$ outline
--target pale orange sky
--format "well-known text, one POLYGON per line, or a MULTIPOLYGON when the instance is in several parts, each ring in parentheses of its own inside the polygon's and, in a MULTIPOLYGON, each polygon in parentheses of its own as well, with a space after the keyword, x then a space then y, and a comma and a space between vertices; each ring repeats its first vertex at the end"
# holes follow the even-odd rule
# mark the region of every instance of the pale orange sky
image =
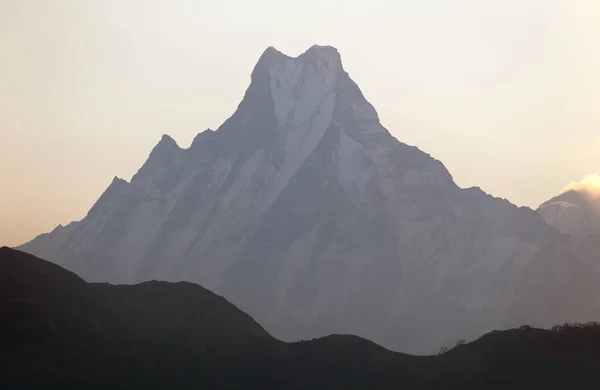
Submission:
POLYGON ((262 51, 271 44, 289 55, 297 55, 315 43, 335 45, 341 52, 345 68, 379 112, 383 124, 401 141, 417 146, 444 162, 460 186, 478 185, 486 191, 521 205, 535 206, 558 192, 568 183, 600 169, 600 3, 596 0, 438 0, 362 1, 305 0, 298 2, 271 0, 209 2, 193 0, 36 0, 0 0, 0 245, 17 245, 59 224, 82 218, 115 175, 129 180, 164 133, 169 134, 186 147, 198 132, 217 127, 235 110, 249 82, 249 74, 262 51))

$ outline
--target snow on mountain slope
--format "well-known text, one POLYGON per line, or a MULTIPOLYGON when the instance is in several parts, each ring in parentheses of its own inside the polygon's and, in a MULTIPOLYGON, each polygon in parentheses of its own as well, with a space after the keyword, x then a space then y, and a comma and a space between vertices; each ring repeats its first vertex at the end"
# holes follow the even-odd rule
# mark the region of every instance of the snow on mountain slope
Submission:
POLYGON ((541 205, 537 210, 543 217, 547 223, 557 228, 560 232, 573 235, 579 237, 584 237, 588 235, 600 235, 600 202, 597 197, 594 197, 584 191, 573 190, 569 190, 549 200, 541 205))
POLYGON ((85 218, 66 229, 36 238, 21 249, 63 265, 88 280, 127 283, 153 279, 194 281, 224 296, 249 313, 277 337, 287 340, 305 339, 335 333, 352 333, 372 340, 392 349, 415 353, 432 352, 459 339, 470 339, 495 328, 528 324, 542 326, 588 317, 590 310, 545 310, 551 303, 538 296, 536 316, 515 303, 554 287, 565 296, 581 296, 576 283, 565 284, 551 277, 555 268, 567 275, 575 275, 588 267, 594 271, 585 277, 600 279, 593 257, 580 249, 582 242, 566 241, 534 211, 488 195, 477 188, 459 189, 442 163, 412 146, 399 142, 381 125, 377 113, 345 71, 336 48, 315 45, 295 59, 269 47, 261 57, 251 75, 251 83, 235 113, 217 130, 200 133, 188 149, 181 149, 170 137, 164 136, 130 183, 114 181, 85 218), (536 268, 543 268, 545 277, 536 276, 536 268), (554 262, 544 263, 543 256, 551 256, 554 262))

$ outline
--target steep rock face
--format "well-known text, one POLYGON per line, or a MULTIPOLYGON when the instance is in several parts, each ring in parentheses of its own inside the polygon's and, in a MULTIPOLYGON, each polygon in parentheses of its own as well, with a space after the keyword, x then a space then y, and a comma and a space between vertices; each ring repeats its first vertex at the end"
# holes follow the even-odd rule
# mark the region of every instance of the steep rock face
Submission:
POLYGON ((584 237, 588 235, 600 235, 600 200, 594 198, 584 192, 574 190, 570 190, 559 195, 551 199, 544 203, 538 208, 538 212, 543 216, 547 223, 557 228, 560 232, 573 235, 579 237, 584 237))
MULTIPOLYGON (((189 149, 182 149, 169 137, 165 135, 129 184, 116 179, 82 221, 24 245, 21 249, 57 262, 88 280, 129 283, 152 279, 193 281, 221 294, 251 314, 274 335, 287 341, 348 332, 365 337, 392 349, 418 353, 435 351, 440 347, 519 321, 541 326, 577 319, 557 317, 526 315, 514 303, 541 287, 552 288, 553 282, 536 278, 535 260, 561 236, 536 213, 490 196, 476 188, 458 189, 444 165, 416 148, 399 142, 381 125, 377 113, 342 67, 340 55, 335 48, 315 46, 295 59, 270 48, 265 51, 252 73, 250 85, 236 112, 216 131, 208 130, 198 135, 189 149)), ((555 260, 560 267, 572 268, 584 263, 575 249, 572 256, 555 260)), ((543 300, 531 304, 550 305, 543 300)))

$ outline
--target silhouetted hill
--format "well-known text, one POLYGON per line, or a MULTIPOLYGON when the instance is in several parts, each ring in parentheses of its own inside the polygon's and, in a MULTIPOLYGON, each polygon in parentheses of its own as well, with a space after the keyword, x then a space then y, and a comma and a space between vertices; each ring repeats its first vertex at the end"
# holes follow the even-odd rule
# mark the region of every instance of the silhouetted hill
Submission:
POLYGON ((133 286, 114 286, 106 284, 88 284, 74 274, 55 265, 26 254, 3 247, 0 252, 0 369, 2 378, 11 377, 29 382, 49 383, 55 380, 60 383, 84 384, 79 388, 89 388, 88 383, 137 382, 150 384, 165 373, 169 377, 178 372, 174 366, 163 371, 160 367, 181 361, 203 359, 260 342, 266 345, 275 341, 253 319, 230 304, 225 299, 191 283, 179 283, 149 282, 133 286))
POLYGON ((568 326, 550 331, 524 327, 514 330, 489 333, 475 342, 458 346, 439 356, 421 357, 395 353, 359 337, 336 335, 314 340, 287 344, 274 339, 250 317, 222 298, 199 286, 189 283, 148 282, 131 286, 115 286, 107 284, 89 284, 70 272, 33 256, 6 248, 0 248, 0 388, 18 389, 79 388, 84 389, 149 388, 268 389, 401 389, 593 389, 600 385, 600 376, 597 369, 600 363, 600 328, 596 325, 584 327, 568 326))

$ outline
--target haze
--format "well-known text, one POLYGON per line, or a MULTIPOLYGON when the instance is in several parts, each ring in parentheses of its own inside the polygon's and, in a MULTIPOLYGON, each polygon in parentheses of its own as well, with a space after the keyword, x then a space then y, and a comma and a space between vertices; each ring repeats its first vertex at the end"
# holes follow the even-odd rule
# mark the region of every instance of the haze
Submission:
POLYGON ((600 3, 594 0, 501 0, 354 1, 310 0, 287 2, 270 0, 209 2, 181 0, 173 1, 142 0, 85 2, 76 0, 0 0, 0 245, 16 245, 52 228, 82 217, 115 175, 129 180, 164 133, 169 134, 185 147, 200 130, 217 127, 235 110, 249 82, 249 75, 260 54, 271 45, 290 55, 297 55, 315 43, 338 47, 346 69, 378 111, 383 124, 401 141, 415 145, 444 162, 460 186, 476 186, 518 204, 534 207, 557 193, 567 184, 599 169, 600 151, 600 3))

